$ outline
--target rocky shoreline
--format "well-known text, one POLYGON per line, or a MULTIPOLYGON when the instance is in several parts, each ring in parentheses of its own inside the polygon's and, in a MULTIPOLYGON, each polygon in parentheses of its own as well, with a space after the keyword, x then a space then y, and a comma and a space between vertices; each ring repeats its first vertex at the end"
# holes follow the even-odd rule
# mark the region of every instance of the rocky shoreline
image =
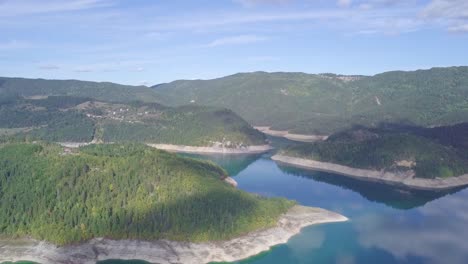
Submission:
POLYGON ((299 134, 289 133, 288 131, 276 130, 271 130, 270 127, 266 126, 255 126, 254 128, 267 135, 278 137, 282 137, 293 141, 306 142, 313 142, 318 141, 325 140, 329 137, 325 135, 313 135, 299 134))
MULTIPOLYGON (((172 152, 190 153, 197 154, 258 154, 267 152, 273 149, 273 147, 267 144, 263 145, 254 145, 250 146, 234 147, 212 146, 211 147, 205 146, 204 147, 198 146, 175 145, 171 144, 162 144, 146 143, 146 145, 155 148, 172 152)), ((83 146, 87 146, 93 144, 112 144, 110 143, 105 143, 83 142, 57 142, 60 146, 71 148, 78 148, 83 146)))
POLYGON ((167 264, 181 263, 196 264, 214 262, 230 262, 247 258, 268 250, 275 245, 285 243, 293 236, 299 233, 302 228, 315 224, 346 221, 347 218, 339 214, 319 208, 308 207, 295 205, 289 211, 280 217, 277 226, 249 233, 238 238, 226 241, 200 243, 178 242, 165 240, 151 241, 125 240, 112 240, 101 238, 97 238, 83 244, 59 247, 49 243, 30 239, 16 240, 0 240, 0 262, 26 260, 44 263, 94 264, 98 261, 109 259, 139 259, 154 263, 167 264))
POLYGON ((414 177, 414 173, 398 173, 382 171, 362 169, 354 168, 337 164, 313 160, 276 154, 270 158, 278 162, 297 167, 314 170, 334 173, 350 177, 361 180, 376 182, 419 190, 440 191, 451 189, 468 185, 468 174, 462 175, 457 177, 429 179, 419 178, 414 177))
POLYGON ((194 153, 197 154, 257 154, 267 152, 273 148, 269 145, 258 145, 238 147, 228 147, 216 146, 208 147, 186 146, 182 145, 162 144, 149 144, 145 144, 155 148, 172 152, 194 153))

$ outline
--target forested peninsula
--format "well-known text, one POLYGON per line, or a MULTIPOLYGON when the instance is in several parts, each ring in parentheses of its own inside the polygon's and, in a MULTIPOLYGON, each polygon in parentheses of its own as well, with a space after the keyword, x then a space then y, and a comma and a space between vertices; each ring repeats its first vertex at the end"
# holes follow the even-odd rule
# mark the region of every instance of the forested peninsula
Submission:
POLYGON ((322 209, 297 206, 295 202, 280 198, 266 198, 236 189, 225 180, 228 176, 225 170, 212 163, 183 157, 139 144, 100 144, 71 149, 48 143, 3 142, 0 146, 0 243, 0 261, 33 260, 41 262, 48 261, 70 261, 74 263, 86 263, 109 258, 130 258, 136 254, 142 259, 164 263, 171 263, 178 259, 185 259, 187 264, 191 258, 203 263, 213 261, 231 261, 257 254, 278 243, 284 243, 304 226, 318 223, 344 221, 345 217, 322 209), (259 237, 268 238, 268 243, 259 237))
POLYGON ((334 134, 324 141, 287 147, 281 150, 273 159, 280 162, 292 165, 316 170, 336 173, 364 180, 375 181, 412 188, 432 190, 453 188, 468 185, 468 163, 467 148, 468 136, 465 132, 468 124, 457 124, 459 125, 430 128, 388 125, 387 127, 375 128, 358 127, 334 134))

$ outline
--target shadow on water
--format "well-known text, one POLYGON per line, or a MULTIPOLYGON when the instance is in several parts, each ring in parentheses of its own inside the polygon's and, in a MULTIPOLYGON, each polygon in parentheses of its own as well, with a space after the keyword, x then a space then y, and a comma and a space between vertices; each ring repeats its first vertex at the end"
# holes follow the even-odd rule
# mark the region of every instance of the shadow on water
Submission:
POLYGON ((322 172, 312 171, 281 165, 278 166, 280 170, 288 174, 300 177, 311 179, 333 185, 356 192, 368 200, 384 204, 393 208, 405 210, 419 207, 424 205, 427 203, 440 198, 449 194, 452 194, 464 189, 463 187, 446 191, 433 191, 413 190, 387 185, 380 183, 362 181, 350 178, 340 175, 322 172))
POLYGON ((185 157, 189 157, 197 159, 208 160, 213 162, 220 166, 226 170, 230 176, 234 176, 238 174, 245 169, 251 164, 260 158, 263 154, 247 154, 225 155, 218 155, 220 154, 212 155, 208 155, 186 154, 178 154, 185 157))

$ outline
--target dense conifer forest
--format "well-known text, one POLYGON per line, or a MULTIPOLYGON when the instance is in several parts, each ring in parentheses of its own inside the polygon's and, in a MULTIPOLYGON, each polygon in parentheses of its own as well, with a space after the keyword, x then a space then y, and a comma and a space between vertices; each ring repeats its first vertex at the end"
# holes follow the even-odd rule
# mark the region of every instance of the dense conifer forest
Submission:
POLYGON ((415 172, 416 177, 430 178, 459 176, 468 173, 468 158, 466 144, 466 125, 460 123, 459 125, 434 128, 422 128, 398 126, 388 126, 384 128, 371 129, 363 127, 357 127, 331 135, 326 141, 306 144, 301 144, 284 148, 281 152, 286 155, 294 156, 335 163, 352 167, 379 170, 395 170, 412 168, 415 172))
POLYGON ((0 146, 0 233, 2 237, 19 237, 30 236, 37 239, 42 239, 61 245, 84 241, 96 237, 105 237, 117 239, 157 239, 164 238, 173 240, 200 241, 228 239, 253 230, 275 225, 278 217, 295 203, 277 198, 264 198, 238 190, 221 180, 227 176, 224 170, 210 162, 205 162, 179 156, 136 144, 123 144, 93 145, 76 149, 67 149, 54 144, 44 143, 3 142, 0 146))
POLYGON ((0 135, 15 135, 21 138, 38 139, 56 142, 89 142, 93 140, 97 142, 126 142, 161 143, 198 146, 210 146, 217 143, 227 147, 234 147, 265 144, 265 138, 263 134, 253 128, 244 120, 228 109, 192 105, 173 108, 154 103, 133 102, 124 104, 98 101, 87 98, 64 96, 50 96, 38 99, 31 99, 15 96, 0 97, 0 135))

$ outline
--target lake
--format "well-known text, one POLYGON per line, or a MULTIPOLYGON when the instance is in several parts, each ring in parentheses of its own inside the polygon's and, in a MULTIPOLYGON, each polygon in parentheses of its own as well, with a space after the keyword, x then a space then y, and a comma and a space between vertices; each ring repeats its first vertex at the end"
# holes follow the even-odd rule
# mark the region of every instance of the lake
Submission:
POLYGON ((261 156, 219 156, 207 157, 227 169, 238 183, 238 188, 266 196, 280 196, 295 200, 302 205, 316 206, 338 212, 350 218, 348 222, 319 225, 305 228, 299 235, 295 236, 286 244, 277 246, 268 252, 237 263, 247 264, 324 263, 350 264, 355 263, 440 263, 463 264, 468 263, 468 195, 468 189, 444 193, 398 190, 380 184, 361 182, 333 174, 309 171, 278 165, 266 155, 261 156))
MULTIPOLYGON (((237 182, 240 189, 265 196, 280 196, 295 200, 303 205, 320 207, 338 212, 351 219, 347 222, 317 225, 303 229, 300 234, 295 236, 286 244, 276 246, 271 250, 249 259, 237 262, 243 264, 327 263, 342 264, 365 263, 399 263, 416 264, 420 263, 451 264, 468 264, 468 189, 454 191, 447 193, 417 192, 392 188, 379 184, 361 182, 333 174, 309 171, 278 165, 266 155, 203 156, 189 155, 195 157, 211 160, 224 167, 237 182)), ((100 264, 138 264, 146 262, 136 261, 109 260, 100 264)))

